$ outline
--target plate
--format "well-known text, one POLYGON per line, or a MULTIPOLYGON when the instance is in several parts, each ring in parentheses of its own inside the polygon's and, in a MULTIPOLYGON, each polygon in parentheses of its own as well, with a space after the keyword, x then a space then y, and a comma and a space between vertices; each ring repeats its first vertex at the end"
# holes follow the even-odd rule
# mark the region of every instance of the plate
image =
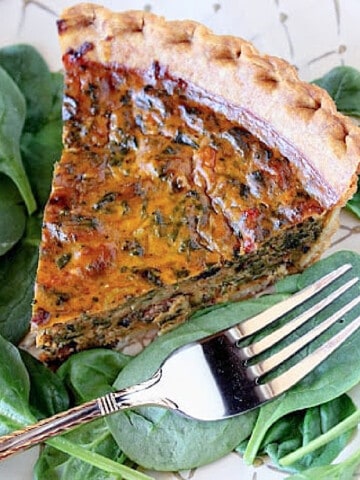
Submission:
MULTIPOLYGON (((360 16, 360 2, 356 0, 341 1, 337 0, 288 0, 284 2, 279 0, 195 0, 170 1, 166 0, 104 0, 92 1, 116 10, 145 9, 165 16, 169 19, 180 19, 189 18, 205 24, 217 33, 240 36, 251 41, 263 52, 285 58, 297 67, 302 78, 309 81, 321 76, 335 66, 345 64, 360 68, 360 59, 358 53, 358 20, 360 16)), ((43 54, 52 70, 61 69, 60 51, 57 39, 56 19, 62 9, 76 3, 66 0, 0 0, 0 46, 18 43, 31 43, 43 54)), ((245 466, 240 456, 233 453, 215 463, 192 471, 181 472, 175 475, 167 473, 152 473, 159 480, 191 479, 196 480, 214 480, 220 478, 250 480, 280 480, 287 477, 268 464, 260 462, 254 467, 245 466)), ((350 249, 360 253, 360 221, 344 210, 341 217, 341 225, 327 254, 342 249, 350 249)), ((38 447, 0 463, 0 478, 9 478, 13 480, 31 480, 33 467, 38 454, 38 447)), ((360 436, 356 436, 341 456, 345 455, 360 445, 360 436)), ((360 405, 360 388, 356 387, 351 393, 355 401, 360 405)))

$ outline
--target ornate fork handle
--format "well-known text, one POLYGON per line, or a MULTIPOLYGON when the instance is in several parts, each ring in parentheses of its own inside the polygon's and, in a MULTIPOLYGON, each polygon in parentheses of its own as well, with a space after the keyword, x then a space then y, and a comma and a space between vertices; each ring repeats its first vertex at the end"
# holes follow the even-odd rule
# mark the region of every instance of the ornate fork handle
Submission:
POLYGON ((93 420, 97 418, 109 415, 123 409, 142 405, 152 403, 168 405, 167 400, 155 399, 151 389, 154 386, 158 383, 161 377, 161 371, 158 371, 152 378, 136 386, 124 389, 117 392, 111 392, 106 395, 67 410, 33 424, 4 436, 0 437, 0 460, 19 452, 27 449, 34 445, 41 443, 50 438, 66 432, 75 427, 93 420))

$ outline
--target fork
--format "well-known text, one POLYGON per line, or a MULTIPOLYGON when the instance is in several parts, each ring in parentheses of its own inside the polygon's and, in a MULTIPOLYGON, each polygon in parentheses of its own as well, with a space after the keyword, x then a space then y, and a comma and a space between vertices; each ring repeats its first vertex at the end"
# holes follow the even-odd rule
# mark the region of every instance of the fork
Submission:
POLYGON ((163 363, 154 375, 144 382, 106 395, 50 417, 39 422, 0 438, 0 460, 98 417, 103 417, 124 409, 147 405, 156 405, 172 409, 186 416, 201 420, 218 420, 249 411, 277 397, 292 387, 313 370, 350 337, 360 327, 360 315, 356 308, 360 303, 360 294, 340 307, 319 324, 281 349, 263 358, 263 354, 294 332, 354 286, 360 279, 356 276, 336 287, 330 286, 352 268, 351 264, 344 264, 294 295, 251 318, 235 326, 175 350, 163 363), (281 373, 266 380, 266 376, 317 338, 350 312, 356 317, 328 340, 281 373), (259 340, 251 341, 251 337, 276 322, 289 312, 293 315, 292 319, 259 340), (317 293, 322 291, 326 294, 328 289, 332 291, 316 302, 317 293), (250 344, 244 345, 244 340, 250 338, 250 344), (191 365, 191 371, 184 366, 191 365))

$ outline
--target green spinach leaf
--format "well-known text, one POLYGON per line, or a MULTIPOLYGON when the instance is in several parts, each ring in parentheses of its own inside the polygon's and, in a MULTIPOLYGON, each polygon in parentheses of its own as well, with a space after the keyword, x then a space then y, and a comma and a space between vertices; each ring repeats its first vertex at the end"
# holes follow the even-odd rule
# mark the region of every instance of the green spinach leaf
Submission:
POLYGON ((360 72, 355 68, 347 66, 338 66, 331 70, 321 78, 314 80, 314 83, 325 89, 328 92, 335 102, 338 109, 339 110, 344 113, 351 116, 360 116, 360 72))
POLYGON ((20 195, 19 194, 18 190, 10 178, 0 173, 0 256, 5 254, 8 251, 19 241, 23 234, 25 229, 27 215, 20 195))
POLYGON ((71 392, 75 400, 75 403, 79 404, 105 394, 113 390, 112 386, 118 374, 125 366, 130 361, 130 357, 114 351, 106 349, 92 349, 94 350, 84 351, 72 356, 58 369, 57 374, 65 383, 71 392))
MULTIPOLYGON (((314 439, 327 432, 333 427, 340 424, 342 420, 349 417, 356 409, 351 399, 346 394, 325 403, 305 410, 292 412, 276 421, 269 429, 264 438, 259 450, 258 454, 262 455, 267 454, 278 467, 284 468, 279 462, 283 457, 303 446, 308 444, 314 439)), ((349 429, 335 439, 301 458, 301 460, 291 464, 291 467, 287 469, 293 472, 300 471, 317 466, 329 464, 336 458, 347 444, 353 433, 354 429, 349 429)), ((246 449, 247 442, 245 442, 236 449, 243 453, 246 449)))
POLYGON ((49 196, 54 163, 60 159, 62 148, 62 128, 61 109, 63 77, 60 73, 58 74, 53 74, 48 78, 49 87, 51 87, 52 97, 51 109, 47 112, 48 116, 45 123, 40 125, 36 125, 36 130, 32 131, 25 131, 21 138, 21 150, 26 171, 30 180, 31 186, 37 201, 40 208, 43 208, 49 196))
POLYGON ((354 412, 328 430, 298 448, 282 457, 279 461, 280 465, 286 468, 297 462, 307 455, 317 450, 341 436, 345 433, 351 431, 358 426, 360 419, 360 410, 357 408, 354 412))
POLYGON ((28 402, 30 387, 29 377, 26 369, 22 361, 17 348, 0 336, 0 389, 1 393, 0 398, 0 435, 5 435, 11 431, 22 427, 36 420, 31 413, 28 402))
POLYGON ((53 415, 70 407, 70 400, 69 395, 65 386, 61 379, 55 373, 45 366, 31 355, 25 351, 20 350, 20 354, 23 362, 28 372, 30 380, 30 385, 29 402, 33 413, 37 419, 45 418, 53 415))
POLYGON ((0 67, 0 171, 11 178, 19 190, 29 213, 33 213, 36 208, 36 204, 26 172, 22 162, 20 150, 20 138, 22 133, 26 111, 26 107, 25 100, 21 92, 15 83, 6 71, 0 67))
POLYGON ((40 233, 41 219, 32 216, 27 219, 26 232, 21 241, 6 254, 0 258, 0 334, 12 343, 17 344, 28 330, 31 316, 31 304, 33 297, 33 289, 38 257, 38 248, 40 237, 40 233))
POLYGON ((24 128, 25 131, 36 132, 47 120, 50 114, 53 103, 53 94, 50 70, 42 56, 33 46, 26 44, 19 44, 5 47, 0 50, 0 64, 5 71, 9 74, 17 85, 24 96, 26 101, 26 118, 24 128))
POLYGON ((326 465, 319 467, 311 468, 303 472, 298 473, 290 476, 286 479, 289 480, 350 480, 355 478, 354 475, 360 462, 360 449, 351 455, 345 460, 336 464, 326 465))

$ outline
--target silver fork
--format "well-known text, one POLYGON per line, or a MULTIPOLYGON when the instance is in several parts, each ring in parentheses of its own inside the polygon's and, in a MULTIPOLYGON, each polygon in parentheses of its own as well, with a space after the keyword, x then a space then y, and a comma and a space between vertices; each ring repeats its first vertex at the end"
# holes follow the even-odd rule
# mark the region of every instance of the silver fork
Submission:
POLYGON ((164 362, 155 374, 145 382, 109 394, 58 414, 0 438, 0 460, 19 451, 24 450, 53 436, 63 433, 80 424, 128 408, 147 405, 156 405, 172 409, 187 416, 202 420, 217 420, 243 413, 279 396, 301 380, 349 338, 360 327, 360 317, 359 313, 360 295, 356 296, 348 303, 341 306, 321 323, 282 349, 262 359, 262 354, 285 338, 353 287, 360 279, 355 276, 335 288, 325 297, 309 306, 310 299, 321 291, 325 292, 333 282, 341 277, 353 267, 348 263, 326 275, 305 289, 259 314, 235 326, 175 350, 164 362), (268 380, 263 378, 290 358, 350 312, 355 316, 346 326, 315 350, 278 375, 268 380), (243 341, 281 318, 289 311, 296 317, 257 341, 242 347, 243 341), (298 306, 302 311, 296 314, 298 306))

